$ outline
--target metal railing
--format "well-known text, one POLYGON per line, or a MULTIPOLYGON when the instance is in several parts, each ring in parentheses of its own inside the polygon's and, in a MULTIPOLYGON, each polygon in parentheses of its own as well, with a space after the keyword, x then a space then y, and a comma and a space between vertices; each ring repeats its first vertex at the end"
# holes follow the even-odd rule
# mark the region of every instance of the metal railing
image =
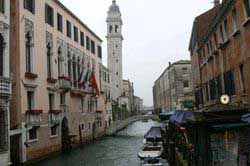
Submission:
POLYGON ((11 95, 11 80, 9 78, 1 77, 0 78, 0 95, 11 95))

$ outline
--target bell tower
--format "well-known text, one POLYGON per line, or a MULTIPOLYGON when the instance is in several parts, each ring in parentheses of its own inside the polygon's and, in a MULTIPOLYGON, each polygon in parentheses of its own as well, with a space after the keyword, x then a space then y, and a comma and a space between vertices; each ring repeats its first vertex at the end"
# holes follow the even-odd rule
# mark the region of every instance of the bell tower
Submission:
POLYGON ((122 49, 122 43, 123 39, 122 32, 122 24, 121 13, 119 7, 116 3, 116 0, 113 0, 111 6, 109 7, 108 16, 106 20, 107 24, 107 37, 106 35, 107 41, 107 51, 108 63, 108 67, 110 71, 111 91, 111 96, 112 100, 118 101, 118 98, 122 95, 123 87, 123 76, 122 49))

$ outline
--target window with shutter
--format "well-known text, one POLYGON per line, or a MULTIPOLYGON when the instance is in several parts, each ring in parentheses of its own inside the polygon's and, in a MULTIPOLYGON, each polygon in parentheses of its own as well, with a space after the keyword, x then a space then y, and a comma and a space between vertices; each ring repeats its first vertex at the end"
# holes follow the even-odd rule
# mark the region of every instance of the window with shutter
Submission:
POLYGON ((61 32, 63 32, 63 24, 62 15, 58 13, 57 16, 57 30, 61 32))
POLYGON ((71 30, 71 24, 67 19, 67 35, 70 39, 72 34, 70 33, 72 33, 71 30))
POLYGON ((0 11, 1 13, 5 13, 5 0, 0 0, 0 11))
POLYGON ((224 73, 224 79, 225 93, 229 95, 235 95, 235 88, 234 79, 234 75, 232 70, 230 70, 224 73))
POLYGON ((215 94, 216 94, 215 84, 215 80, 211 80, 209 84, 211 85, 209 85, 210 89, 210 100, 215 100, 216 98, 215 94))
POLYGON ((35 14, 35 0, 24 0, 24 8, 34 14, 35 14))
POLYGON ((54 25, 54 9, 47 4, 45 6, 45 17, 46 23, 47 23, 53 27, 54 25))

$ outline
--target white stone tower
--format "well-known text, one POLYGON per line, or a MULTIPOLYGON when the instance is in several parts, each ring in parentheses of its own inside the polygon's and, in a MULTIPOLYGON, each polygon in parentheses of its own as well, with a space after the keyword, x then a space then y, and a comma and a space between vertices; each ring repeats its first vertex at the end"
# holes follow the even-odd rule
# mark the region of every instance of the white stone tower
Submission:
POLYGON ((107 25, 107 37, 106 35, 107 41, 107 51, 108 63, 108 67, 110 71, 111 91, 111 98, 116 101, 118 101, 118 98, 122 95, 123 87, 123 74, 122 67, 123 69, 122 56, 122 43, 123 39, 122 32, 122 22, 120 10, 118 5, 117 5, 115 0, 113 0, 112 4, 109 8, 107 20, 106 19, 107 25))

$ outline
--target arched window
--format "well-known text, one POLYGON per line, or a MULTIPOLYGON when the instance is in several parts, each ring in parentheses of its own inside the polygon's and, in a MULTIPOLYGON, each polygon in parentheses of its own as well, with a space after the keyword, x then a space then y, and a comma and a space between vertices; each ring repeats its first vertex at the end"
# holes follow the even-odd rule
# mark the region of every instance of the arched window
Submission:
POLYGON ((0 34, 0 76, 4 76, 4 65, 5 67, 4 62, 4 50, 5 44, 3 36, 0 34))
POLYGON ((48 78, 51 78, 52 76, 52 60, 51 57, 52 59, 51 54, 51 45, 49 44, 47 44, 47 74, 48 78))
POLYGON ((32 47, 31 49, 32 45, 32 37, 30 33, 31 32, 28 32, 25 37, 26 39, 26 72, 32 72, 32 49, 31 51, 32 47))
POLYGON ((61 77, 62 76, 61 73, 61 57, 62 51, 60 46, 58 49, 58 76, 61 77))
POLYGON ((116 25, 115 28, 115 33, 118 33, 119 27, 118 29, 118 25, 116 25))
POLYGON ((109 33, 112 33, 113 29, 113 26, 111 24, 109 27, 109 33))
POLYGON ((71 57, 70 53, 68 53, 68 76, 71 80, 72 76, 72 67, 71 69, 72 64, 71 57))
POLYGON ((80 79, 81 75, 81 62, 79 57, 78 56, 77 65, 77 81, 80 81, 81 77, 80 79))
POLYGON ((76 71, 77 73, 76 68, 76 63, 77 63, 74 55, 73 58, 73 77, 74 87, 76 87, 76 71))

